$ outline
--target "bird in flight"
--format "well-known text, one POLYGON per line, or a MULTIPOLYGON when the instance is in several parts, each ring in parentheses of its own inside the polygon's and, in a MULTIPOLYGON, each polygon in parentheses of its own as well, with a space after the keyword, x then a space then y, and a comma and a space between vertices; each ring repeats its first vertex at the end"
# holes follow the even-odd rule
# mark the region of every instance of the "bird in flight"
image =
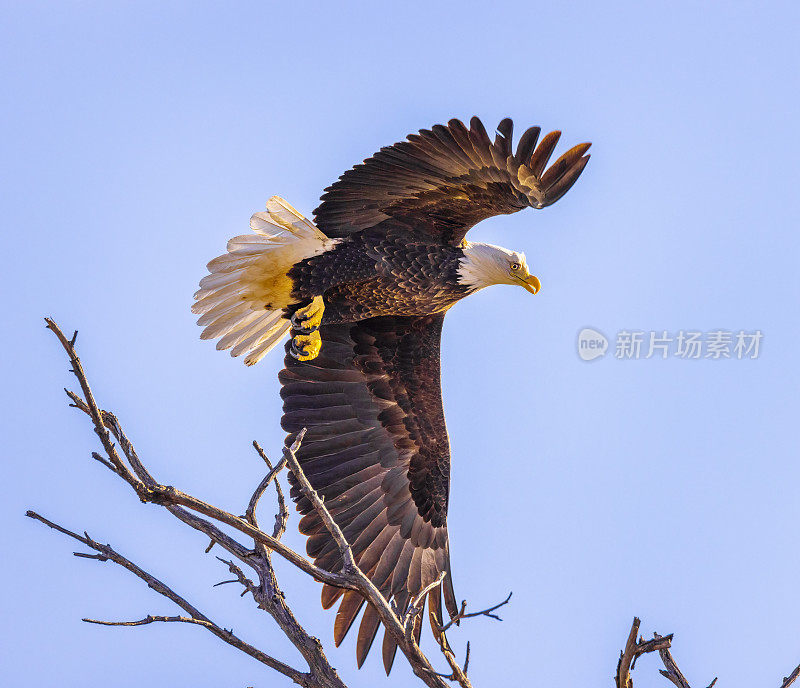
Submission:
MULTIPOLYGON (((486 218, 530 208, 541 209, 558 201, 577 180, 589 159, 587 143, 576 145, 547 167, 561 134, 556 130, 539 139, 540 127, 527 128, 512 151, 512 120, 502 119, 493 142, 476 116, 468 128, 457 119, 407 137, 344 173, 324 194, 311 222, 277 195, 251 218, 252 233, 229 240, 226 253, 210 261, 193 306, 204 339, 219 339, 217 346, 253 365, 288 334, 284 369, 279 373, 287 446, 302 428, 308 429, 296 458, 350 543, 357 563, 384 595, 404 613, 413 598, 445 572, 444 582, 427 595, 433 633, 443 624, 442 599, 451 618, 458 612, 451 579, 446 513, 449 493, 450 453, 440 387, 440 340, 445 314, 456 302, 482 288, 497 284, 517 285, 534 294, 541 288, 538 278, 530 273, 524 253, 465 239, 468 229, 486 218)), ((308 537, 307 551, 319 567, 335 572, 341 567, 340 551, 291 475, 293 498, 301 514, 300 531, 308 537)), ((357 592, 323 585, 322 604, 326 609, 339 602, 334 627, 335 644, 341 643, 365 603, 357 592)), ((356 649, 358 666, 362 666, 381 624, 375 610, 368 604, 360 622, 356 649)), ((396 643, 385 633, 382 652, 387 674, 395 658, 396 643)), ((413 632, 421 634, 421 613, 413 632)))

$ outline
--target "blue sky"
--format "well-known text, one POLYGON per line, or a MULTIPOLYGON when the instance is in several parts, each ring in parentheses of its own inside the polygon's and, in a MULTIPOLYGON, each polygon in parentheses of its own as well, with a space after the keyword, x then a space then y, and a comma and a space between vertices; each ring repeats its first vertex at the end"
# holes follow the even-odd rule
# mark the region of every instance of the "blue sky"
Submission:
MULTIPOLYGON (((125 571, 70 556, 75 546, 23 517, 28 507, 113 545, 195 601, 213 618, 287 661, 300 661, 266 616, 257 614, 231 587, 211 588, 226 572, 203 549, 207 543, 133 496, 88 456, 97 445, 85 420, 66 407, 61 387, 74 385, 62 354, 40 320, 49 313, 67 329, 79 328, 79 350, 102 404, 115 411, 158 478, 237 512, 262 471, 248 444, 256 438, 275 456, 281 443, 277 352, 250 370, 202 341, 188 306, 205 265, 274 193, 310 214, 324 186, 375 150, 431 124, 478 114, 490 128, 503 117, 564 131, 564 146, 590 139, 594 157, 576 186, 555 207, 487 220, 469 236, 524 251, 544 287, 539 295, 499 286, 465 300, 447 315, 443 347, 444 398, 454 455, 450 523, 456 593, 478 608, 515 593, 501 623, 477 619, 452 634, 457 648, 472 640, 471 674, 477 687, 529 681, 538 685, 609 685, 633 614, 642 616, 644 632, 676 633, 674 655, 693 685, 776 685, 800 660, 798 453, 798 120, 797 7, 795 3, 403 3, 303 3, 5 2, 0 5, 2 75, 4 292, 2 540, 5 634, 0 651, 8 685, 114 685, 274 686, 290 684, 195 628, 172 625, 110 630, 80 623, 83 615, 120 620, 175 610, 125 571), (613 341, 618 331, 763 331, 757 360, 616 360, 612 352, 588 364, 576 355, 577 332, 593 326, 613 341)), ((331 647, 333 615, 318 606, 318 586, 278 563, 287 598, 304 624, 331 647)), ((353 636, 329 656, 352 687, 416 685, 403 660, 386 681, 377 652, 356 672, 353 636)), ((638 667, 637 688, 666 685, 651 657, 638 667)), ((287 540, 302 549, 293 519, 287 540)))

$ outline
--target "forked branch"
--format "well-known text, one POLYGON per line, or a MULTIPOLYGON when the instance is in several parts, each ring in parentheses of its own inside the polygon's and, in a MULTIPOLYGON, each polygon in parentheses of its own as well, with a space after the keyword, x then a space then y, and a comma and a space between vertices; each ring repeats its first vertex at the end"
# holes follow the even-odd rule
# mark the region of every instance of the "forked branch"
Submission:
POLYGON ((261 651, 237 637, 233 632, 219 626, 167 585, 119 553, 108 544, 102 544, 94 540, 86 533, 82 536, 63 527, 34 512, 29 510, 26 515, 69 537, 80 542, 97 553, 93 555, 77 552, 73 554, 87 558, 92 558, 102 562, 110 561, 124 568, 142 580, 155 591, 173 602, 190 615, 189 617, 149 615, 139 621, 106 621, 84 618, 84 622, 113 626, 137 626, 157 622, 178 622, 194 624, 203 627, 228 644, 247 654, 263 664, 283 674, 301 686, 314 686, 318 684, 308 682, 308 676, 261 651))

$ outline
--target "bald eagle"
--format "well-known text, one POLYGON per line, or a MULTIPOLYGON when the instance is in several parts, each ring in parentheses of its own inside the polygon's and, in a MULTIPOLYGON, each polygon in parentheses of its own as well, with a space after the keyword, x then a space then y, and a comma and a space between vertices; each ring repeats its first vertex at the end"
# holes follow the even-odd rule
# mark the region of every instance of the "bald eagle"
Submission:
MULTIPOLYGON (((382 593, 404 611, 416 594, 446 571, 443 584, 427 596, 434 633, 442 621, 442 598, 451 617, 458 611, 451 581, 446 513, 449 493, 450 452, 440 388, 440 340, 445 314, 459 299, 493 284, 517 285, 535 294, 541 287, 530 271, 523 253, 464 239, 468 229, 488 217, 552 205, 573 186, 589 160, 588 143, 576 145, 545 169, 561 134, 552 131, 538 143, 540 127, 527 128, 513 152, 511 119, 501 121, 492 142, 479 118, 472 118, 469 129, 457 119, 407 137, 349 170, 325 192, 311 222, 280 197, 270 198, 266 211, 251 216, 251 234, 230 239, 226 253, 210 261, 193 306, 205 340, 219 338, 217 346, 253 365, 287 335, 285 367, 279 374, 288 445, 301 428, 308 428, 297 459, 351 544, 357 563, 382 593)), ((290 475, 302 533, 308 537, 307 552, 320 567, 336 572, 341 566, 338 548, 290 475)), ((335 644, 341 643, 365 602, 358 593, 323 585, 322 604, 327 609, 340 600, 334 627, 335 644)), ((377 613, 367 604, 357 637, 357 664, 362 666, 380 625, 377 613)), ((387 633, 383 642, 383 662, 388 674, 397 648, 387 633)))

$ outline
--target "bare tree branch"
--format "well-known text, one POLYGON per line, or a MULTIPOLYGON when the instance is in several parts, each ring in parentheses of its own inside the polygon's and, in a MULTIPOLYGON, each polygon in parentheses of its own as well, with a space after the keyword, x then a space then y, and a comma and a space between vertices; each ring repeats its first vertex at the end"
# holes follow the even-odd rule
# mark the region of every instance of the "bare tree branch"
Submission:
POLYGON ((219 626, 161 581, 150 574, 116 551, 109 545, 96 542, 85 533, 83 537, 59 525, 32 511, 26 511, 27 516, 40 522, 59 532, 80 542, 99 553, 98 555, 82 555, 86 558, 94 558, 101 562, 110 561, 126 569, 145 582, 156 592, 169 599, 188 613, 191 617, 163 617, 149 616, 138 622, 106 622, 89 619, 83 621, 97 624, 127 626, 142 625, 156 621, 179 621, 200 625, 225 642, 254 658, 258 661, 290 678, 299 685, 312 687, 318 684, 309 681, 311 677, 277 660, 242 640, 229 631, 219 626))
POLYGON ((789 688, 795 681, 800 675, 800 665, 798 665, 793 671, 790 675, 784 678, 780 688, 789 688))
POLYGON ((113 621, 99 620, 87 618, 83 618, 82 621, 94 624, 108 626, 136 626, 147 625, 156 622, 173 622, 192 623, 205 626, 205 623, 200 620, 191 617, 169 616, 159 616, 149 615, 142 619, 131 621, 113 621))
POLYGON ((141 463, 132 445, 123 432, 117 419, 112 413, 101 411, 96 403, 84 371, 71 343, 52 319, 46 318, 47 327, 55 333, 73 364, 72 371, 76 376, 84 393, 83 400, 71 392, 67 391, 75 407, 89 415, 115 473, 124 479, 136 492, 142 502, 153 503, 168 507, 182 506, 230 526, 264 545, 319 581, 349 589, 357 589, 348 577, 321 569, 273 537, 253 526, 244 518, 236 516, 172 487, 159 484, 141 463), (132 473, 124 463, 111 439, 111 432, 120 443, 120 447, 136 474, 132 473), (104 425, 104 418, 109 421, 109 428, 104 425))
POLYGON ((450 621, 442 627, 442 631, 446 631, 453 625, 459 625, 461 620, 481 616, 485 616, 497 620, 502 620, 499 616, 492 613, 504 605, 508 604, 514 592, 510 592, 506 599, 495 605, 480 611, 470 613, 466 613, 467 600, 462 600, 461 608, 456 616, 452 617, 450 621))
MULTIPOLYGON (((692 688, 678 667, 672 656, 668 646, 659 648, 659 654, 665 669, 660 669, 659 673, 669 680, 678 688, 692 688)), ((657 633, 654 633, 654 640, 662 639, 657 633)), ((709 687, 710 688, 715 684, 717 679, 715 677, 709 687)))
POLYGON ((657 636, 647 642, 642 639, 637 640, 640 624, 640 619, 635 617, 624 649, 621 653, 617 668, 616 680, 616 688, 633 688, 633 683, 630 672, 635 664, 636 659, 641 655, 669 647, 672 639, 671 635, 663 637, 657 636))
MULTIPOLYGON (((652 639, 646 641, 641 637, 637 640, 641 620, 634 618, 632 626, 625 647, 620 656, 615 679, 616 688, 633 688, 631 673, 639 656, 657 651, 665 669, 659 669, 659 673, 666 678, 677 688, 691 688, 690 684, 678 667, 671 653, 672 635, 664 636, 654 633, 652 639)), ((787 688, 797 677, 800 672, 799 666, 791 676, 784 679, 784 683, 780 688, 787 688)), ((713 688, 718 681, 715 677, 707 687, 713 688)))
MULTIPOLYGON (((285 447, 283 460, 273 469, 260 446, 253 444, 269 468, 269 473, 256 488, 250 500, 245 516, 239 517, 173 487, 160 484, 143 464, 115 415, 99 409, 71 340, 67 339, 54 321, 46 319, 48 328, 54 332, 73 365, 72 371, 78 379, 84 397, 67 391, 72 405, 90 417, 108 458, 99 457, 101 463, 128 483, 142 502, 161 505, 181 521, 209 537, 211 546, 218 544, 257 573, 259 582, 245 585, 260 607, 269 612, 308 662, 313 676, 320 685, 343 685, 325 658, 318 640, 309 636, 295 618, 285 602, 270 561, 270 553, 275 552, 318 581, 360 592, 377 610, 381 620, 408 659, 414 672, 431 688, 444 688, 448 685, 436 671, 413 637, 409 643, 405 637, 403 624, 389 603, 356 564, 348 542, 301 470, 295 454, 304 433, 300 433, 292 447, 285 447), (287 462, 342 552, 343 570, 337 573, 324 571, 279 541, 288 515, 282 493, 275 478, 278 472, 287 462), (258 526, 255 508, 271 481, 276 482, 279 510, 273 536, 266 534, 258 526), (213 521, 227 525, 253 540, 255 549, 251 550, 224 532, 213 521)), ((465 687, 471 686, 459 669, 454 671, 453 679, 465 687)), ((231 562, 227 562, 231 571, 240 570, 231 562)), ((452 658, 445 653, 446 658, 452 665, 452 658)))
MULTIPOLYGON (((116 563, 147 583, 150 587, 189 615, 149 615, 134 621, 108 621, 85 618, 85 622, 109 626, 140 626, 155 623, 183 623, 201 626, 228 644, 306 688, 347 688, 324 654, 320 641, 308 634, 292 613, 278 584, 270 556, 274 552, 317 581, 359 592, 375 609, 384 627, 408 660, 415 675, 429 688, 448 688, 453 682, 463 688, 473 688, 467 675, 470 659, 470 645, 468 641, 463 666, 458 662, 444 633, 463 619, 481 616, 500 620, 495 611, 510 602, 511 594, 499 604, 477 612, 467 613, 465 600, 457 614, 434 635, 451 673, 437 672, 416 641, 414 632, 426 598, 441 584, 444 574, 415 596, 404 616, 378 590, 356 563, 350 544, 301 469, 296 454, 306 430, 297 433, 291 446, 283 448, 283 457, 274 467, 257 441, 253 446, 269 471, 253 491, 243 516, 238 516, 156 480, 139 457, 116 416, 98 406, 74 347, 77 331, 69 340, 52 319, 46 318, 47 327, 57 336, 69 359, 82 394, 65 390, 72 406, 88 416, 107 456, 92 452, 93 458, 128 484, 142 502, 160 505, 176 518, 209 538, 206 554, 217 544, 234 558, 220 559, 234 577, 216 585, 240 583, 243 595, 250 595, 259 608, 267 612, 305 660, 309 671, 300 671, 238 638, 232 631, 220 627, 168 586, 109 546, 93 540, 86 532, 83 537, 29 510, 26 515, 87 546, 92 552, 73 552, 78 557, 116 563), (285 466, 293 473, 305 497, 310 501, 339 549, 343 565, 340 572, 331 572, 320 568, 281 542, 289 514, 278 476, 285 466), (266 490, 274 481, 278 506, 272 536, 260 529, 256 511, 266 490), (252 548, 222 530, 218 524, 228 525, 252 543, 252 548), (251 580, 234 559, 256 574, 251 580)), ((640 622, 636 617, 618 662, 615 680, 616 688, 633 688, 632 672, 639 656, 657 651, 665 668, 658 671, 678 688, 691 688, 670 653, 672 637, 655 634, 649 641, 638 637, 640 622)), ((789 688, 800 675, 800 665, 784 680, 780 688, 789 688)))
POLYGON ((406 638, 409 639, 413 631, 414 623, 417 616, 421 613, 424 608, 424 602, 430 592, 440 586, 446 575, 446 571, 442 571, 436 579, 418 593, 411 601, 407 610, 405 617, 402 621, 405 630, 406 638))
MULTIPOLYGON (((275 517, 275 524, 272 536, 276 539, 280 539, 285 531, 288 520, 289 514, 282 489, 279 481, 275 478, 274 482, 276 490, 276 495, 278 503, 278 512, 275 517)), ((253 446, 270 471, 254 493, 253 497, 256 497, 260 489, 262 494, 268 485, 287 464, 284 457, 274 468, 266 454, 257 441, 253 441, 253 446)), ((252 508, 255 510, 255 503, 252 508)), ((258 498, 255 499, 257 504, 258 498)))

